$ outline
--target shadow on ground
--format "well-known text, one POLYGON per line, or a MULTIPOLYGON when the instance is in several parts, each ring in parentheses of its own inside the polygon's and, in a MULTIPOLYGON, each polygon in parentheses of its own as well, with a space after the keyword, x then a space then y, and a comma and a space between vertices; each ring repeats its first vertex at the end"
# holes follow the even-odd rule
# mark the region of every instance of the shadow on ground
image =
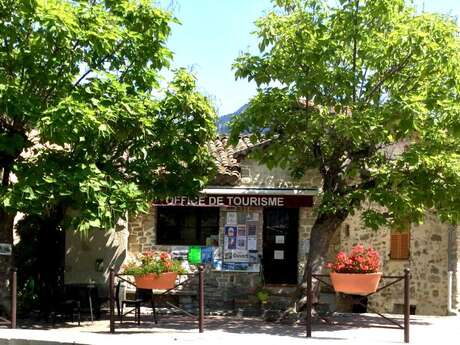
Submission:
MULTIPOLYGON (((263 334, 305 338, 306 332, 306 325, 304 321, 293 324, 288 324, 276 322, 266 322, 257 318, 243 318, 224 316, 206 316, 205 321, 205 331, 219 331, 228 333, 247 334, 263 334)), ((186 316, 170 315, 160 315, 158 324, 154 323, 150 315, 143 315, 141 325, 137 324, 133 318, 127 318, 122 324, 116 321, 116 334, 152 334, 180 332, 193 333, 198 331, 198 320, 186 316)), ((374 314, 338 314, 328 318, 328 322, 315 318, 312 325, 313 336, 315 331, 323 331, 334 332, 363 327, 370 328, 398 328, 386 320, 374 314)), ((76 322, 58 322, 54 324, 29 320, 20 320, 19 327, 23 329, 49 330, 64 329, 71 329, 78 331, 92 333, 107 334, 109 327, 108 319, 93 322, 85 321, 79 327, 76 322)), ((411 318, 411 326, 422 325, 432 325, 428 321, 411 318)), ((404 317, 397 315, 391 315, 390 318, 402 325, 404 317)))

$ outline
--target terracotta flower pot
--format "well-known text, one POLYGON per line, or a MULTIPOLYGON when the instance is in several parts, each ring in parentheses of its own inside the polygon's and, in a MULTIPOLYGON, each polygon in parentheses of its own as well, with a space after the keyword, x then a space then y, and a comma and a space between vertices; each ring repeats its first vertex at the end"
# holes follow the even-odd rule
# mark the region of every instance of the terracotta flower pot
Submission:
POLYGON ((135 283, 137 288, 148 289, 160 289, 165 290, 173 288, 175 285, 177 274, 176 272, 166 272, 158 275, 153 273, 142 276, 135 276, 135 283))
POLYGON ((349 294, 362 295, 366 295, 374 292, 377 290, 382 274, 381 272, 371 273, 343 273, 331 272, 330 274, 331 282, 336 292, 340 292, 349 294))

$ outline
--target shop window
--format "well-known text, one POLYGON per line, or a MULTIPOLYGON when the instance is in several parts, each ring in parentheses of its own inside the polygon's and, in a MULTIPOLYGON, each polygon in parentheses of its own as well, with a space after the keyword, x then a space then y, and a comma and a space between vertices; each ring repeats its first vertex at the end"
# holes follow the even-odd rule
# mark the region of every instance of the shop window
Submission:
POLYGON ((219 227, 219 208, 209 207, 171 207, 158 207, 157 226, 157 244, 170 245, 205 245, 214 244, 218 237, 219 227))
POLYGON ((408 223, 403 226, 398 228, 391 229, 391 239, 390 258, 396 260, 402 260, 409 259, 410 253, 410 223, 408 223))

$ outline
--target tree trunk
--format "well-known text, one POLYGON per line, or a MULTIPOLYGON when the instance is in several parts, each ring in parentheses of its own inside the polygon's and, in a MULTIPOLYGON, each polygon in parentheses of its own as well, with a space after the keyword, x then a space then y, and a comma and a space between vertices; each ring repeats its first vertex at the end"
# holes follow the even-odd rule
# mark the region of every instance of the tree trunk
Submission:
POLYGON ((38 246, 39 253, 37 257, 38 268, 39 302, 41 315, 47 318, 60 301, 64 285, 65 244, 65 233, 60 227, 63 217, 63 208, 59 205, 51 210, 48 215, 41 217, 38 246))
MULTIPOLYGON (((13 229, 15 214, 9 213, 4 208, 0 207, 0 243, 4 243, 13 245, 13 229)), ((10 307, 10 294, 8 285, 6 279, 0 279, 0 312, 3 308, 8 314, 10 307)), ((11 256, 0 255, 0 277, 9 277, 10 272, 13 262, 13 257, 11 256)), ((8 166, 4 166, 2 170, 1 188, 5 189, 9 186, 10 173, 10 169, 8 166)))
MULTIPOLYGON (((312 227, 310 238, 310 249, 307 255, 307 263, 304 270, 303 278, 296 291, 293 301, 293 307, 288 309, 285 314, 294 311, 301 311, 305 306, 307 300, 306 297, 308 268, 310 264, 313 273, 321 273, 325 267, 327 254, 331 240, 339 227, 348 216, 348 212, 343 211, 341 212, 320 214, 312 227)), ((313 303, 317 302, 319 295, 319 282, 314 279, 312 287, 313 289, 313 303)))
MULTIPOLYGON (((0 276, 3 279, 0 279, 0 310, 4 310, 9 314, 10 304, 10 298, 9 285, 7 280, 2 277, 9 277, 10 271, 12 264, 12 256, 0 255, 0 276)), ((14 214, 7 213, 4 209, 0 208, 0 243, 13 244, 13 230, 14 214)))

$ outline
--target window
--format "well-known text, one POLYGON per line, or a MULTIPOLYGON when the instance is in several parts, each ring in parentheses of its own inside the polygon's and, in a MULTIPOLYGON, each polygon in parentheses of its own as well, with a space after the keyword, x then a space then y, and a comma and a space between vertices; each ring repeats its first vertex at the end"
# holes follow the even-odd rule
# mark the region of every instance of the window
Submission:
POLYGON ((410 251, 410 223, 406 223, 402 228, 395 228, 391 230, 391 242, 390 255, 390 259, 401 260, 409 259, 410 251))
POLYGON ((157 244, 172 245, 205 245, 213 240, 213 238, 217 238, 219 230, 219 208, 209 207, 171 207, 158 207, 157 228, 157 244))

